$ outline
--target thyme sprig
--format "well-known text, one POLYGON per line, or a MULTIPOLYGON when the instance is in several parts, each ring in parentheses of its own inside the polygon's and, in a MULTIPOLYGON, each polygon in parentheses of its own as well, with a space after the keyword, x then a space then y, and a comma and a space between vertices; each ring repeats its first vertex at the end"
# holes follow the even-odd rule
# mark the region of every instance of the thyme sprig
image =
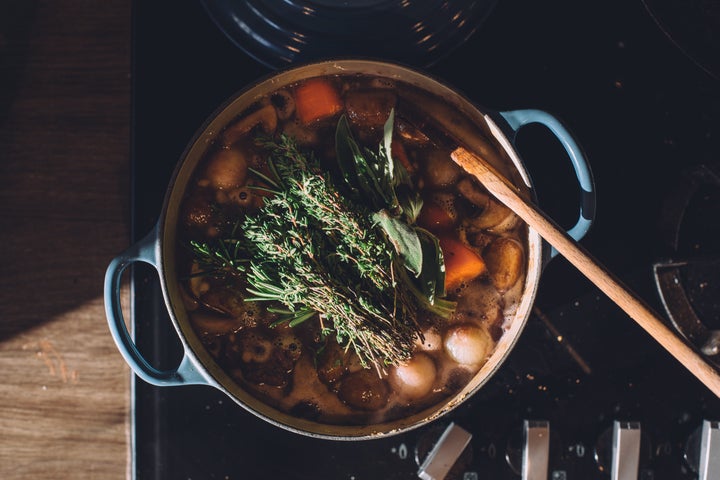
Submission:
POLYGON ((371 213, 358 204, 352 204, 337 191, 328 175, 321 171, 314 157, 302 154, 290 137, 282 136, 276 141, 265 141, 264 146, 270 150, 269 165, 279 189, 275 196, 266 199, 264 207, 257 214, 247 217, 242 226, 243 234, 253 247, 247 275, 251 297, 245 301, 277 301, 285 307, 280 320, 295 325, 317 314, 323 327, 333 329, 340 343, 355 350, 362 362, 372 364, 380 370, 385 364, 397 364, 408 358, 415 338, 420 334, 416 319, 416 304, 408 289, 398 287, 395 270, 398 266, 392 251, 388 247, 382 232, 372 222, 371 213))
POLYGON ((248 284, 246 301, 273 302, 268 310, 279 316, 275 324, 287 322, 291 327, 317 317, 323 335, 335 334, 339 343, 354 350, 364 365, 373 365, 379 372, 388 364, 399 364, 410 357, 416 337, 423 338, 416 316, 419 308, 446 318, 454 312, 455 304, 444 299, 444 262, 437 238, 414 224, 423 202, 404 167, 392 161, 391 146, 394 112, 384 126, 384 137, 377 152, 360 148, 353 138, 346 117, 341 117, 336 130, 336 154, 344 188, 342 193, 311 152, 302 152, 291 137, 265 138, 257 141, 270 154, 267 163, 269 173, 251 171, 268 186, 262 188, 269 193, 259 211, 245 217, 229 234, 209 242, 191 242, 196 261, 203 270, 215 275, 243 275, 248 284))
POLYGON ((189 245, 190 249, 198 266, 198 271, 190 276, 202 276, 207 275, 220 278, 230 275, 239 275, 245 272, 245 267, 249 260, 246 256, 248 248, 247 242, 236 234, 240 223, 236 222, 233 227, 227 238, 221 238, 210 241, 206 241, 190 240, 189 245))

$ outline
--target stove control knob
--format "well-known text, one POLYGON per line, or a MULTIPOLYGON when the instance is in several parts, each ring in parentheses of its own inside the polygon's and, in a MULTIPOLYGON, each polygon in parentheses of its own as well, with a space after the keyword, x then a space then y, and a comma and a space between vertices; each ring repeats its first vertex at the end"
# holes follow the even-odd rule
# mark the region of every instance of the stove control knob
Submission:
POLYGON ((546 480, 548 476, 550 441, 550 435, 549 422, 545 421, 531 421, 525 420, 523 428, 523 450, 521 475, 523 480, 546 480))
POLYGON ((704 420, 702 426, 695 430, 688 440, 685 451, 685 459, 692 470, 698 474, 698 480, 708 480, 720 478, 720 422, 704 420))
POLYGON ((435 444, 423 461, 418 472, 418 477, 424 480, 444 480, 470 442, 472 435, 464 429, 452 423, 451 423, 440 436, 435 444))
MULTIPOLYGON (((506 453, 506 460, 511 469, 516 473, 520 475, 523 480, 546 480, 548 477, 550 445, 550 430, 548 421, 542 421, 524 420, 523 424, 522 441, 521 450, 516 442, 514 445, 511 437, 506 453)), ((519 435, 514 438, 519 438, 519 435)))
POLYGON ((600 437, 595 449, 595 459, 601 471, 610 471, 610 480, 638 480, 641 446, 641 428, 639 422, 627 422, 615 421, 612 428, 605 431, 600 437))
POLYGON ((637 480, 639 471, 641 436, 641 428, 639 422, 621 422, 615 421, 613 428, 613 439, 611 473, 611 480, 637 480))

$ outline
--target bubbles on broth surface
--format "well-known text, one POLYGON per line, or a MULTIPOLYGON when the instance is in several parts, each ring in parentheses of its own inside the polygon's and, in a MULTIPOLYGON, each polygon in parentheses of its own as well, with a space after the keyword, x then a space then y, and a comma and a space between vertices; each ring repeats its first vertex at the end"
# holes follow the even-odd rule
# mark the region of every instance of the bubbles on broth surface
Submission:
MULTIPOLYGON (((485 191, 453 163, 449 156, 454 144, 436 116, 444 113, 435 109, 442 101, 401 82, 369 76, 333 76, 310 79, 286 86, 256 102, 221 131, 197 167, 185 194, 178 224, 178 270, 191 324, 213 359, 232 379, 261 400, 291 415, 329 424, 364 425, 396 420, 438 404, 465 387, 492 353, 521 295, 527 260, 527 228, 511 214, 494 204, 485 191), (406 363, 378 370, 362 364, 352 349, 324 333, 322 321, 316 315, 295 326, 274 325, 279 316, 266 308, 282 306, 244 300, 251 297, 242 276, 223 277, 232 264, 211 270, 185 248, 191 241, 198 245, 232 236, 245 217, 253 215, 273 193, 265 152, 254 139, 283 134, 291 137, 305 150, 311 151, 330 175, 339 175, 335 154, 335 130, 339 117, 346 113, 353 134, 361 145, 375 151, 383 136, 383 126, 391 109, 396 113, 392 142, 393 160, 404 165, 424 200, 417 223, 439 238, 446 260, 447 278, 460 278, 459 283, 449 286, 445 299, 458 302, 454 313, 446 320, 419 308, 416 320, 424 337, 415 339, 413 355, 406 363)), ((234 244, 225 243, 226 254, 234 244)))

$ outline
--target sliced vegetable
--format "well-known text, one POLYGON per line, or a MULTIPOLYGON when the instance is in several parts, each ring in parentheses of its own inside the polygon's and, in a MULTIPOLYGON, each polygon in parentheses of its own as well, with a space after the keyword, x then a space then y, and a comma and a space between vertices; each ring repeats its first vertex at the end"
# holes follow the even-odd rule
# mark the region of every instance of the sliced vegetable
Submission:
POLYGON ((457 183, 457 188, 459 192, 463 197, 482 210, 480 214, 474 217, 465 220, 464 225, 469 229, 474 231, 481 230, 492 229, 497 232, 500 227, 504 230, 508 230, 512 228, 517 224, 518 218, 510 209, 490 196, 472 181, 466 178, 457 183))
POLYGON ((393 91, 386 89, 368 89, 370 90, 352 91, 348 92, 345 97, 345 106, 348 116, 353 124, 365 128, 374 128, 382 126, 388 117, 391 110, 395 107, 396 101, 396 96, 393 91))
POLYGON ((447 291, 457 288, 463 283, 471 281, 486 272, 487 268, 482 258, 471 248, 453 237, 447 236, 442 236, 438 239, 443 253, 445 268, 445 287, 447 291))
POLYGON ((277 126, 277 114, 273 105, 267 105, 227 128, 223 133, 222 138, 224 146, 230 146, 236 142, 257 125, 261 125, 262 129, 264 133, 270 135, 274 133, 277 126))
POLYGON ((431 140, 420 129, 404 120, 405 119, 398 119, 397 124, 397 133, 405 141, 415 145, 422 146, 427 145, 431 140))
POLYGON ((339 94, 335 86, 326 79, 318 78, 308 80, 295 88, 295 106, 297 115, 302 123, 307 124, 323 118, 330 117, 341 111, 343 107, 339 94))
POLYGON ((461 168, 451 159, 449 151, 439 150, 434 150, 427 155, 423 167, 423 177, 425 181, 425 186, 433 188, 446 188, 456 183, 463 173, 461 168))
POLYGON ((457 183, 457 189, 460 194, 473 204, 483 210, 487 208, 490 200, 489 194, 476 185, 470 178, 464 178, 457 183))
POLYGON ((488 272, 493 283, 496 288, 501 291, 505 291, 514 285, 518 280, 523 270, 524 253, 522 247, 519 242, 511 238, 503 237, 495 240, 487 247, 483 253, 487 263, 488 272))
POLYGON ((449 215, 445 209, 433 202, 426 202, 423 207, 417 219, 417 223, 421 226, 435 232, 448 229, 454 226, 455 220, 449 215))

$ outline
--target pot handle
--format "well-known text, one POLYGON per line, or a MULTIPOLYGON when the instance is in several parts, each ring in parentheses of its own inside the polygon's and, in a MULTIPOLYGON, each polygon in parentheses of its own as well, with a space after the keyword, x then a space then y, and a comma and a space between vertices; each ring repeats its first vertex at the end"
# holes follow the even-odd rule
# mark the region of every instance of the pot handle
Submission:
POLYGON ((156 227, 151 233, 111 261, 106 272, 104 286, 104 298, 106 314, 111 334, 121 354, 136 375, 148 383, 159 386, 172 386, 192 384, 209 384, 208 380, 203 377, 193 364, 189 356, 186 347, 180 365, 174 370, 159 370, 152 366, 142 355, 135 344, 125 322, 120 303, 120 284, 123 271, 134 262, 143 262, 149 264, 159 271, 158 231, 156 227))
MULTIPOLYGON (((593 178, 589 164, 581 148, 567 129, 556 117, 542 110, 528 109, 500 112, 500 116, 506 121, 513 134, 511 139, 514 144, 517 133, 523 126, 533 123, 540 123, 549 129, 561 143, 568 155, 572 165, 581 190, 581 194, 578 219, 575 225, 567 231, 568 235, 577 241, 583 238, 590 228, 595 217, 596 198, 593 178)), ((550 259, 559 254, 555 248, 551 248, 550 259)))

